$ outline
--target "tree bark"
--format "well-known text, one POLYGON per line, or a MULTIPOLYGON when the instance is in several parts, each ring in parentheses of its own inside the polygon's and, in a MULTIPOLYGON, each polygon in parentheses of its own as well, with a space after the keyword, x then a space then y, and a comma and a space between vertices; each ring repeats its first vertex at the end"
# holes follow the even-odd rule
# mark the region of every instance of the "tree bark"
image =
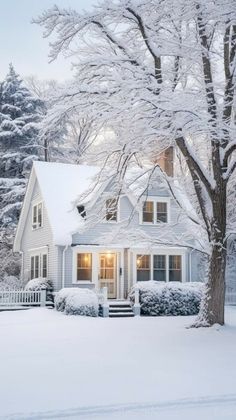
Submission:
POLYGON ((225 288, 225 275, 227 251, 227 245, 225 237, 226 231, 226 185, 223 180, 221 185, 214 194, 212 203, 213 207, 212 236, 211 234, 211 254, 209 258, 209 265, 208 280, 206 286, 206 292, 202 301, 202 304, 199 315, 196 322, 196 326, 210 326, 216 323, 223 325, 224 323, 225 288))

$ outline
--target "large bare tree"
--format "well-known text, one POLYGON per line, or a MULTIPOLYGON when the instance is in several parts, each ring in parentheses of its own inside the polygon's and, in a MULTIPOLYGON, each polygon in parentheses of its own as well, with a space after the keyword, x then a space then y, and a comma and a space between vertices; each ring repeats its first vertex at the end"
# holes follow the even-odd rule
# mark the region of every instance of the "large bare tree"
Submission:
POLYGON ((236 62, 236 5, 234 0, 109 0, 99 4, 92 12, 80 14, 72 10, 62 10, 56 7, 43 13, 36 21, 45 28, 45 36, 55 35, 51 50, 51 60, 56 59, 59 53, 74 54, 75 65, 77 72, 75 79, 62 94, 57 106, 89 111, 93 119, 113 122, 113 128, 130 125, 125 137, 106 150, 106 163, 115 154, 119 157, 117 170, 122 174, 133 159, 141 155, 149 156, 160 152, 172 145, 181 153, 190 174, 197 204, 197 209, 208 240, 209 265, 207 290, 197 324, 201 325, 224 324, 225 274, 227 246, 227 238, 236 228, 227 222, 228 204, 227 198, 229 181, 233 176, 236 166, 234 152, 236 148, 235 128, 236 62))

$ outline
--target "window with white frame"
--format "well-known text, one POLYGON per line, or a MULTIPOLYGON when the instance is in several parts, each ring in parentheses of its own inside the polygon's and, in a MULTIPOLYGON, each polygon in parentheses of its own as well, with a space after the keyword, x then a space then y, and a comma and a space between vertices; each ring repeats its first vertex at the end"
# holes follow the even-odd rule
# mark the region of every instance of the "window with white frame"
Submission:
POLYGON ((43 219, 42 202, 33 205, 32 210, 32 229, 34 230, 39 228, 42 227, 43 221, 43 219))
POLYGON ((167 210, 167 203, 165 202, 157 202, 156 205, 156 221, 159 222, 167 223, 167 215, 168 217, 167 210))
POLYGON ((143 222, 146 223, 154 223, 154 202, 152 201, 145 201, 143 207, 143 222))
POLYGON ((147 200, 143 203, 142 216, 142 223, 146 224, 156 224, 160 222, 164 223, 168 223, 169 214, 168 216, 169 208, 169 202, 168 200, 164 200, 160 198, 160 199, 147 200))
POLYGON ((166 281, 166 255, 154 255, 153 258, 153 280, 160 281, 166 281))
POLYGON ((92 281, 92 254, 90 253, 78 253, 77 256, 77 281, 92 281))
POLYGON ((146 281, 150 280, 150 270, 151 266, 150 261, 150 255, 137 255, 137 281, 146 281))
POLYGON ((181 281, 182 277, 182 262, 181 255, 170 255, 169 258, 169 281, 181 281))
POLYGON ((117 222, 118 205, 117 200, 118 199, 112 198, 106 200, 106 217, 105 215, 106 221, 111 222, 117 222))
POLYGON ((31 256, 30 263, 30 278, 32 279, 41 277, 46 278, 47 278, 48 274, 48 269, 47 254, 39 254, 41 253, 34 255, 31 256))
POLYGON ((137 273, 137 281, 146 281, 150 280, 161 281, 182 281, 182 255, 166 255, 162 254, 152 255, 143 255, 139 254, 136 259, 137 273))

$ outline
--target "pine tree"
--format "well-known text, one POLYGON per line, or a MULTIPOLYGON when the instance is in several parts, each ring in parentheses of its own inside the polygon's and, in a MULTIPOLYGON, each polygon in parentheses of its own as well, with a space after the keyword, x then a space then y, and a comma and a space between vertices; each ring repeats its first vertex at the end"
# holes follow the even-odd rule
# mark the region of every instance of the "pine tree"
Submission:
POLYGON ((2 263, 0 270, 0 279, 10 275, 17 275, 20 267, 19 258, 13 257, 12 252, 12 247, 13 239, 21 208, 25 192, 27 179, 33 160, 39 159, 42 152, 39 142, 39 134, 43 105, 42 101, 37 98, 24 86, 23 82, 10 63, 8 74, 5 79, 0 85, 0 255, 2 263))

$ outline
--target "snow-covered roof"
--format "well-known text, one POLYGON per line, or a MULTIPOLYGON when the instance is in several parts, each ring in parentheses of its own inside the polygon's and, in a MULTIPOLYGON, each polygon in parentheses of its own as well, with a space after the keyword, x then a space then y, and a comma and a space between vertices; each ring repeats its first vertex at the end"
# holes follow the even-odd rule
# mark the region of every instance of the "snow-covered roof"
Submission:
POLYGON ((47 211, 53 234, 54 243, 58 245, 65 245, 71 243, 71 234, 79 227, 80 219, 77 209, 74 203, 77 197, 81 195, 90 187, 93 177, 99 172, 99 168, 94 166, 68 164, 60 163, 51 163, 38 161, 34 163, 34 168, 42 195, 47 211))
POLYGON ((71 244, 71 235, 76 231, 83 220, 79 215, 75 204, 79 196, 83 195, 91 186, 93 177, 100 171, 99 167, 83 165, 66 164, 62 163, 34 161, 32 168, 22 209, 18 225, 14 243, 14 251, 17 252, 21 250, 20 244, 32 196, 35 183, 37 178, 40 191, 45 205, 53 235, 53 242, 57 245, 67 245, 71 244))
MULTIPOLYGON (((37 178, 39 187, 46 209, 52 231, 54 245, 70 245, 72 240, 72 234, 84 227, 85 220, 79 215, 76 205, 80 204, 93 205, 109 183, 114 177, 112 170, 106 171, 101 175, 99 166, 78 165, 52 162, 48 162, 34 161, 31 173, 29 180, 14 244, 14 251, 20 251, 20 243, 32 197, 34 186, 37 178)), ((145 169, 137 168, 133 168, 126 173, 124 187, 124 191, 127 195, 134 206, 138 209, 140 195, 145 193, 149 180, 152 183, 158 182, 158 189, 166 192, 169 189, 156 173, 153 178, 145 169)), ((178 201, 187 214, 192 214, 193 210, 187 198, 180 189, 175 186, 175 190, 178 190, 178 201)))

